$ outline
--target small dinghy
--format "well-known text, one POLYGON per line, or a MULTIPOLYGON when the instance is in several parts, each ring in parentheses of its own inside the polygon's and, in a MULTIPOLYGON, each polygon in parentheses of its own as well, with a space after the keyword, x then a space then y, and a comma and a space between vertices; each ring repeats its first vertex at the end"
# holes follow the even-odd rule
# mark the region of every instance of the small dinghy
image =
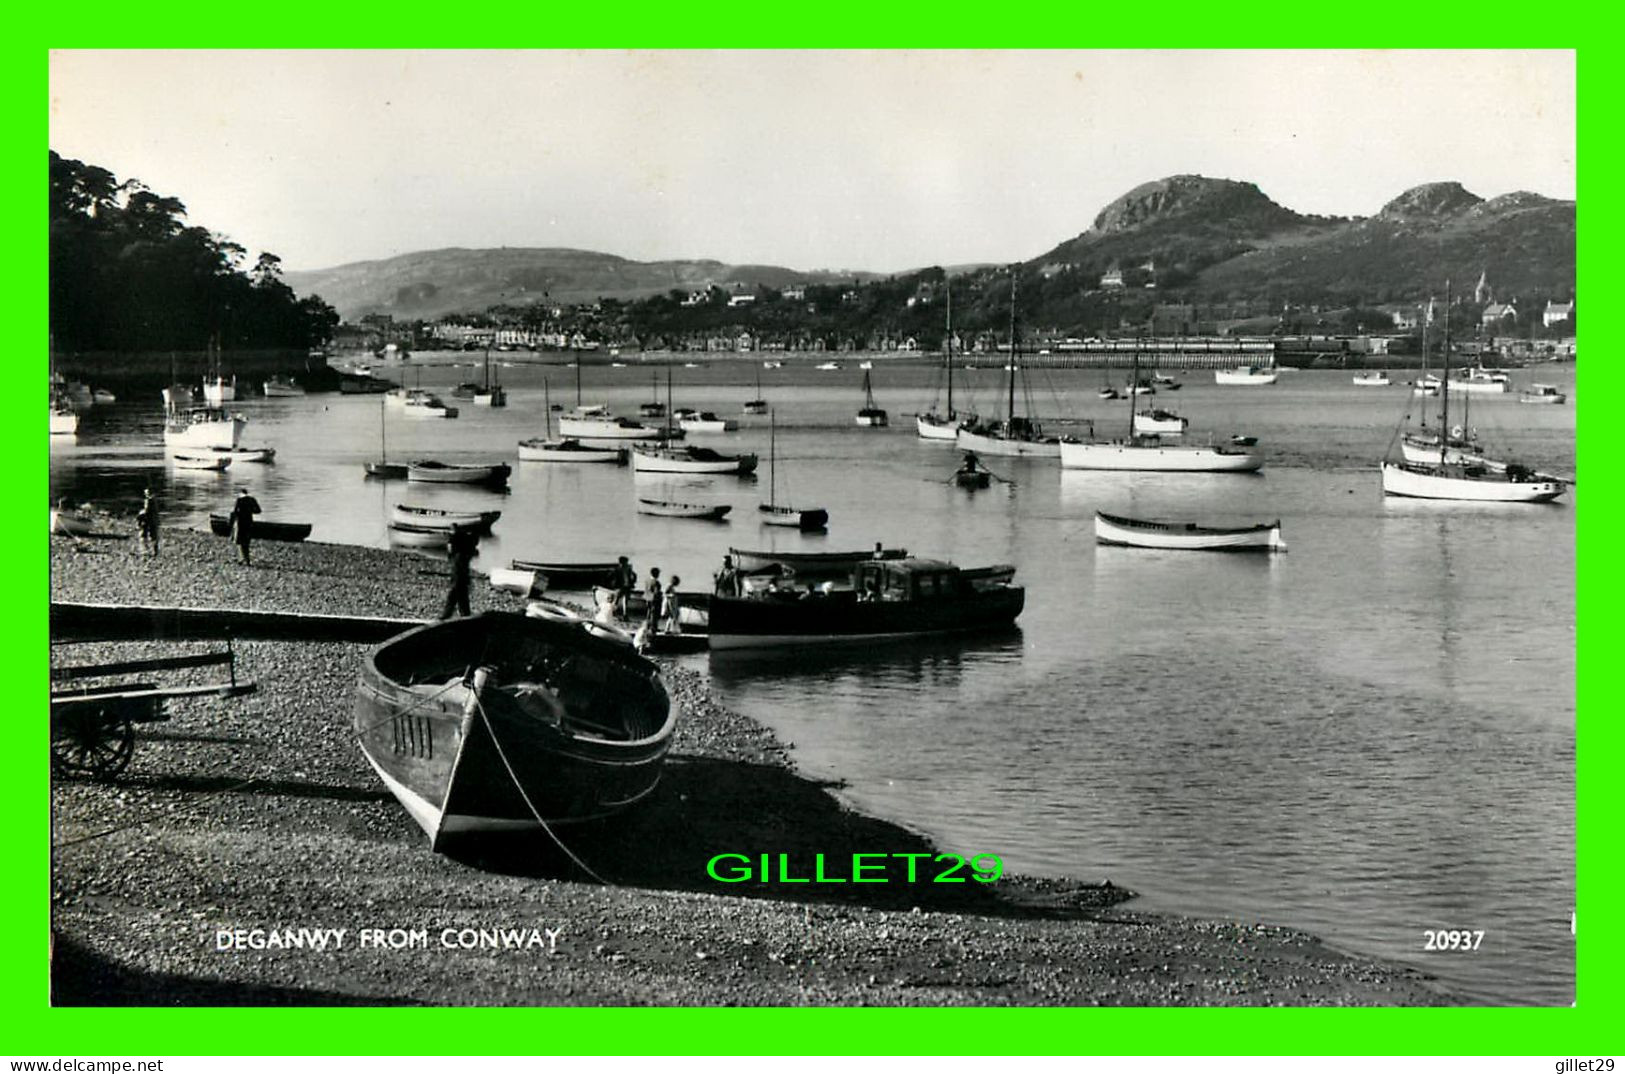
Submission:
POLYGON ((638 499, 638 513, 647 515, 708 520, 723 520, 731 510, 731 505, 724 504, 718 505, 695 504, 642 498, 638 499))
POLYGON ((439 529, 448 533, 453 526, 469 527, 481 532, 489 532, 494 523, 501 518, 502 511, 456 511, 405 504, 395 504, 392 509, 392 521, 402 524, 439 529))
MULTIPOLYGON (((256 518, 253 522, 251 531, 253 539, 289 542, 301 542, 308 538, 312 531, 312 524, 271 521, 256 518)), ((210 531, 218 536, 230 536, 232 526, 228 515, 210 514, 210 531)))
POLYGON ((172 465, 180 469, 211 471, 219 472, 227 469, 233 461, 229 455, 217 455, 206 450, 193 452, 171 452, 168 457, 172 465))
POLYGON ((450 530, 442 528, 412 524, 392 522, 388 527, 388 533, 391 543, 408 547, 445 548, 450 538, 450 530))
POLYGON ((386 642, 366 657, 356 695, 352 722, 365 757, 438 851, 450 839, 475 833, 512 832, 612 815, 643 799, 655 789, 674 732, 677 713, 655 667, 623 643, 596 636, 579 621, 496 612, 417 627, 386 642))
POLYGON ((1132 519, 1097 511, 1095 517, 1096 538, 1099 544, 1170 550, 1286 552, 1287 548, 1281 537, 1281 521, 1231 528, 1202 526, 1191 522, 1132 519))
POLYGON ((411 482, 504 485, 511 473, 511 467, 505 463, 485 464, 452 464, 431 460, 420 460, 410 463, 407 476, 411 482))

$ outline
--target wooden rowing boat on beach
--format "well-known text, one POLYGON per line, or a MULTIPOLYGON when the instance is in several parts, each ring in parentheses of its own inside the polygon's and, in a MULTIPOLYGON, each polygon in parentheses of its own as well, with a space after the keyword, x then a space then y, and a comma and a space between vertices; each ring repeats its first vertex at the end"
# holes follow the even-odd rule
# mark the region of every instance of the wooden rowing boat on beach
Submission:
POLYGON ((511 613, 489 613, 422 626, 387 641, 365 658, 354 704, 353 725, 366 759, 439 851, 448 838, 478 832, 517 831, 611 815, 643 799, 656 788, 677 718, 656 667, 623 644, 595 637, 575 624, 511 613))
MULTIPOLYGON (((312 531, 312 524, 280 522, 255 519, 252 524, 252 537, 256 539, 289 542, 299 542, 307 539, 312 531)), ((230 536, 231 522, 227 515, 211 514, 209 518, 211 532, 218 536, 230 536)))
POLYGON ((437 548, 445 549, 452 533, 448 528, 407 523, 392 522, 387 527, 390 543, 410 547, 437 548))
POLYGON ((1095 517, 1096 541, 1101 544, 1167 550, 1241 551, 1284 552, 1288 549, 1281 537, 1281 521, 1238 527, 1210 527, 1188 522, 1145 520, 1113 515, 1097 511, 1095 517))

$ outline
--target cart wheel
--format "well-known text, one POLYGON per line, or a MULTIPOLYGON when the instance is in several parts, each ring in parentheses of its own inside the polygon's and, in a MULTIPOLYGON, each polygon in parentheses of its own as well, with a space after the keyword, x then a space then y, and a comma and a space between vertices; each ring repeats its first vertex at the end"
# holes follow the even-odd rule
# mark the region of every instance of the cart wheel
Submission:
POLYGON ((127 709, 122 706, 110 704, 101 706, 87 705, 65 706, 52 713, 51 734, 51 766, 54 776, 110 778, 122 772, 133 754, 133 728, 127 709))

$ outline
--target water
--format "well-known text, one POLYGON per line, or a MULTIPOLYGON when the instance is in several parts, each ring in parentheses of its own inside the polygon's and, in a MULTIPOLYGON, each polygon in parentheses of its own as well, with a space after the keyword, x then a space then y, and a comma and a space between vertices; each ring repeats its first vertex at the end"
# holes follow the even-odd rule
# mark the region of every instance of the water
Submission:
MULTIPOLYGON (((510 494, 363 480, 361 462, 379 455, 379 399, 331 395, 244 403, 250 441, 278 448, 275 467, 239 466, 223 477, 165 471, 156 405, 117 406, 92 418, 77 443, 52 445, 52 495, 132 505, 154 483, 171 524, 202 524, 247 476, 268 518, 314 522, 314 539, 384 546, 389 503, 497 507, 505 512, 476 564, 504 567, 510 558, 605 559, 621 553, 703 587, 727 548, 860 549, 879 541, 970 565, 1013 562, 1028 594, 1018 633, 917 644, 880 656, 866 652, 709 660, 716 691, 732 706, 777 728, 811 774, 845 779, 854 805, 924 831, 961 853, 996 852, 1014 871, 1112 881, 1142 892, 1146 908, 1303 927, 1346 949, 1417 965, 1478 1002, 1557 1005, 1574 998, 1574 492, 1559 506, 1446 505, 1383 500, 1375 466, 1403 409, 1405 388, 1353 388, 1346 372, 1296 372, 1267 388, 1217 387, 1205 371, 1157 400, 1190 416, 1194 434, 1255 433, 1268 460, 1262 475, 1132 475, 1060 471, 1055 463, 984 460, 1012 483, 969 494, 945 483, 958 458, 950 447, 916 440, 909 414, 930 402, 933 371, 875 363, 875 394, 895 422, 890 430, 857 429, 861 371, 817 372, 796 359, 762 374, 762 393, 777 408, 779 500, 831 510, 826 537, 759 528, 753 514, 767 492, 767 417, 742 417, 743 431, 700 441, 763 454, 760 479, 636 480, 628 469, 516 464, 510 494), (1211 556, 1096 547, 1091 530, 1093 511, 1244 522, 1283 518, 1287 556, 1211 556), (734 503, 729 524, 660 519, 635 514, 634 491, 734 503), (1474 953, 1423 951, 1425 929, 1485 930, 1474 953)), ((503 368, 511 406, 495 412, 465 405, 458 421, 409 423, 390 412, 390 458, 514 459, 516 440, 542 433, 542 370, 503 368)), ((1492 441, 1553 472, 1574 472, 1573 367, 1518 371, 1514 380, 1568 381, 1569 406, 1522 406, 1512 397, 1475 399, 1470 420, 1492 441)), ((1032 400, 1041 414, 1097 419, 1104 434, 1123 430, 1128 404, 1095 399, 1102 372, 1038 373, 1032 400)), ((754 364, 716 362, 674 372, 674 403, 734 416, 756 392, 754 364)), ((655 394, 649 369, 588 368, 583 398, 628 413, 655 394)), ((548 369, 554 402, 575 404, 573 371, 548 369)), ((971 375, 984 408, 1002 398, 999 372, 971 375)), ((477 377, 469 368, 426 371, 432 387, 477 377)))

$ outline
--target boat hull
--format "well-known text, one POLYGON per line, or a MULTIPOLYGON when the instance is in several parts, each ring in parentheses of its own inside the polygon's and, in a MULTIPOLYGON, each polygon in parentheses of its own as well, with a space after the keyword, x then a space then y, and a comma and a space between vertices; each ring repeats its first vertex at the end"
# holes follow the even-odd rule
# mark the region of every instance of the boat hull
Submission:
POLYGON ((71 411, 58 411, 52 410, 49 416, 50 421, 49 428, 50 435, 76 435, 79 425, 79 415, 71 411))
POLYGON ((363 465, 367 476, 372 478, 389 479, 404 479, 408 477, 409 467, 403 464, 391 464, 384 462, 368 462, 363 465))
POLYGON ((1003 457, 1060 458, 1062 445, 1059 440, 1046 438, 1038 440, 1012 439, 963 428, 956 430, 956 445, 963 450, 971 450, 983 455, 1003 457))
POLYGON ((1379 386, 1383 387, 1390 386, 1392 382, 1386 375, 1370 376, 1356 375, 1352 377, 1352 383, 1357 386, 1379 386))
POLYGON ((988 591, 965 594, 951 600, 859 601, 851 591, 787 601, 768 599, 713 597, 708 625, 712 651, 825 644, 864 643, 1009 627, 1023 610, 1025 594, 1021 587, 1002 587, 988 591))
POLYGON ((454 525, 474 528, 487 533, 501 516, 501 511, 463 512, 428 508, 404 504, 395 504, 391 510, 392 522, 440 529, 448 533, 454 525))
POLYGON ((616 419, 576 418, 561 416, 558 423, 560 436, 566 438, 577 438, 585 440, 648 440, 657 441, 665 438, 664 430, 656 427, 633 423, 623 424, 616 419))
POLYGON ((586 591, 597 585, 608 586, 613 584, 617 566, 615 562, 589 563, 555 563, 514 559, 510 565, 514 570, 531 572, 546 579, 547 588, 557 590, 586 591))
POLYGON ((1278 373, 1245 369, 1236 370, 1215 370, 1215 383, 1221 385, 1260 386, 1274 384, 1277 379, 1278 373))
POLYGON ((1562 495, 1567 487, 1563 482, 1542 478, 1515 481, 1503 473, 1485 471, 1476 476, 1443 470, 1435 466, 1419 466, 1384 463, 1382 467, 1383 492, 1389 496, 1458 501, 1512 503, 1548 503, 1562 495))
POLYGON ((736 474, 743 475, 753 472, 758 464, 757 455, 749 453, 733 456, 712 452, 698 452, 689 448, 646 448, 641 446, 632 448, 632 464, 635 472, 644 473, 736 474))
POLYGON ((1094 443, 1066 442, 1061 445, 1060 460, 1063 469, 1169 472, 1252 472, 1262 468, 1262 457, 1250 451, 1195 445, 1156 445, 1125 443, 1094 443))
POLYGON ((413 462, 408 467, 408 480, 429 483, 504 485, 511 473, 511 468, 507 464, 469 465, 444 464, 428 462, 413 462))
POLYGON ((1235 528, 1204 527, 1192 523, 1140 520, 1097 512, 1095 518, 1096 539, 1099 544, 1166 550, 1283 552, 1287 549, 1280 532, 1280 522, 1235 528))
POLYGON ((807 509, 798 509, 791 507, 764 504, 759 506, 760 521, 765 525, 808 531, 815 531, 827 528, 829 516, 827 510, 821 508, 807 509))
MULTIPOLYGON (((257 519, 253 522, 252 537, 257 540, 264 540, 288 542, 301 542, 308 538, 312 531, 312 525, 307 523, 293 523, 279 522, 257 519)), ((231 523, 227 515, 210 514, 210 531, 218 536, 230 536, 231 523)))
POLYGON ((232 416, 217 420, 190 420, 172 421, 166 425, 164 433, 164 446, 174 448, 209 449, 217 448, 234 449, 238 447, 247 422, 243 417, 232 416))
POLYGON ((229 455, 195 454, 171 452, 168 457, 171 464, 180 469, 223 472, 233 463, 229 455))
POLYGON ((520 461, 580 464, 597 464, 626 465, 628 452, 623 448, 593 448, 574 440, 531 440, 518 443, 518 457, 520 461))
POLYGON ((915 415, 916 435, 923 439, 951 442, 957 441, 960 423, 957 419, 946 419, 931 415, 915 415))
POLYGON ((603 817, 627 808, 655 790, 675 725, 675 712, 654 667, 624 645, 594 638, 579 626, 507 613, 488 614, 420 627, 383 643, 364 663, 353 709, 353 727, 367 760, 438 850, 449 835, 534 829, 542 825, 603 817), (551 667, 551 681, 532 684, 548 703, 523 703, 507 690, 528 668, 551 667), (474 664, 496 669, 475 703, 470 686, 457 681, 474 664))
POLYGON ((706 505, 654 500, 639 498, 637 511, 641 514, 654 516, 711 520, 723 520, 731 510, 731 505, 706 505))
POLYGON ((301 397, 307 394, 304 388, 292 383, 280 383, 273 381, 265 381, 263 386, 264 395, 268 398, 282 398, 301 397))

